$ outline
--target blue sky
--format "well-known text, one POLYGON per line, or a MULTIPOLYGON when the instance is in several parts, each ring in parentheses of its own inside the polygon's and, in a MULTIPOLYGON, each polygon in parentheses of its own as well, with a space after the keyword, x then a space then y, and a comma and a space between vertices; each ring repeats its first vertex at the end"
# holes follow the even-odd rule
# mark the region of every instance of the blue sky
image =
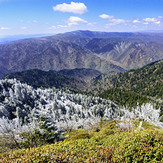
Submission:
POLYGON ((163 0, 0 0, 0 36, 7 35, 29 34, 54 33, 58 33, 76 30, 83 30, 106 31, 111 32, 115 31, 118 32, 122 32, 152 30, 163 30, 163 0))

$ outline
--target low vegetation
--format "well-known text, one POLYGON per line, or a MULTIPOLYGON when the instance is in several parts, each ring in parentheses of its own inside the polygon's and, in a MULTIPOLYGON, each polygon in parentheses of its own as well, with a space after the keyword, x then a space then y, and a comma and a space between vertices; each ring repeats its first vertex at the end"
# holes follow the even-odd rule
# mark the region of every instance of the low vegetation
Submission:
POLYGON ((6 163, 13 162, 122 162, 163 162, 163 133, 162 129, 155 127, 147 122, 137 120, 135 121, 122 121, 124 122, 116 121, 102 121, 88 129, 80 129, 65 133, 65 135, 68 134, 70 138, 68 138, 63 141, 56 142, 55 144, 48 144, 43 146, 32 148, 26 148, 18 150, 12 150, 12 151, 0 154, 0 162, 6 163))
POLYGON ((157 127, 151 124, 163 127, 163 112, 162 101, 163 87, 162 83, 163 79, 162 72, 162 60, 144 67, 140 69, 118 74, 112 74, 108 77, 102 75, 100 80, 96 80, 96 89, 91 91, 97 95, 100 95, 100 97, 82 95, 77 93, 75 94, 68 90, 65 92, 56 88, 42 89, 36 89, 26 84, 23 84, 15 79, 6 79, 0 81, 0 153, 0 162, 6 163, 15 162, 108 162, 112 163, 133 162, 163 162, 163 132, 162 128, 157 127))

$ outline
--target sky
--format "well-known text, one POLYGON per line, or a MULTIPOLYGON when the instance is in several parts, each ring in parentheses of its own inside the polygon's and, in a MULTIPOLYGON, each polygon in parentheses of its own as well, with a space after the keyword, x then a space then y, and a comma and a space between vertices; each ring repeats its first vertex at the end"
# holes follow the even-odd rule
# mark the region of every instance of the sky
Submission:
POLYGON ((77 30, 90 30, 95 31, 118 32, 127 32, 159 30, 163 30, 163 0, 0 0, 0 36, 11 35, 17 35, 22 34, 26 35, 31 34, 46 34, 50 33, 54 34, 77 30))

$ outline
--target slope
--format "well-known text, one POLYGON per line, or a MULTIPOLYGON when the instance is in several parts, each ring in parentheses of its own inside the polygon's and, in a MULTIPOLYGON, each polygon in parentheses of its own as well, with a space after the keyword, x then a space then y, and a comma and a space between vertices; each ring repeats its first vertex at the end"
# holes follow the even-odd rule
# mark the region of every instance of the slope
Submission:
POLYGON ((0 66, 2 70, 1 75, 6 74, 3 70, 6 70, 8 73, 33 69, 39 69, 44 71, 55 70, 57 71, 65 69, 85 68, 89 68, 94 69, 100 71, 104 73, 113 71, 118 72, 123 72, 130 69, 137 68, 141 67, 152 62, 159 60, 163 58, 163 48, 162 43, 163 37, 162 33, 117 33, 103 32, 81 31, 74 31, 72 32, 66 33, 45 37, 36 38, 17 41, 8 44, 0 45, 0 66))
POLYGON ((34 88, 38 88, 42 87, 47 88, 49 87, 50 88, 54 87, 59 88, 67 88, 72 89, 77 91, 85 89, 90 85, 90 81, 94 78, 102 74, 99 71, 91 69, 87 69, 83 68, 84 69, 65 69, 57 72, 53 70, 47 71, 38 70, 38 69, 24 71, 22 72, 18 72, 6 75, 5 78, 8 79, 14 79, 14 78, 22 82, 22 83, 26 83, 34 87, 34 88))
POLYGON ((76 130, 72 132, 68 133, 72 137, 65 140, 54 144, 48 145, 27 149, 13 150, 10 152, 0 154, 0 162, 7 163, 15 161, 20 162, 65 162, 69 163, 76 162, 105 162, 120 163, 124 162, 128 163, 133 162, 162 162, 163 160, 162 156, 163 140, 163 131, 152 125, 146 122, 139 121, 125 122, 119 123, 121 122, 110 121, 98 123, 89 130, 76 130), (137 126, 141 122, 144 129, 140 130, 137 126), (125 126, 125 125, 136 125, 129 130, 125 126), (115 125, 119 125, 124 123, 124 127, 118 127, 115 125))
POLYGON ((38 69, 46 71, 52 70, 56 70, 56 71, 64 69, 85 68, 89 68, 98 70, 102 72, 113 71, 119 72, 124 71, 124 69, 120 67, 115 65, 110 62, 100 58, 100 57, 90 51, 75 44, 70 42, 70 43, 54 39, 50 37, 46 37, 48 38, 27 39, 27 40, 18 41, 10 43, 11 44, 0 45, 0 67, 4 68, 4 69, 8 70, 9 73, 14 72, 27 70, 32 69, 38 69))
POLYGON ((7 79, 14 79, 14 78, 22 82, 22 83, 26 83, 34 87, 35 88, 41 88, 39 87, 47 88, 51 87, 50 88, 54 87, 59 88, 72 88, 78 90, 76 89, 81 89, 85 88, 86 83, 84 81, 67 76, 57 72, 53 70, 48 71, 48 72, 36 69, 32 69, 34 70, 30 70, 9 74, 6 76, 4 77, 7 79))
POLYGON ((86 31, 75 31, 71 32, 68 32, 63 34, 59 34, 53 37, 55 38, 69 42, 72 42, 84 48, 88 49, 94 53, 98 54, 99 57, 119 66, 120 66, 127 70, 135 68, 139 68, 147 64, 158 60, 163 59, 163 45, 162 47, 163 39, 163 33, 142 33, 138 32, 134 33, 130 32, 106 32, 86 31))
POLYGON ((89 87, 89 84, 91 84, 91 80, 98 76, 102 74, 101 72, 96 70, 91 69, 87 69, 84 68, 80 69, 70 69, 60 70, 59 73, 65 75, 73 77, 76 79, 81 80, 86 82, 89 87))
POLYGON ((91 90, 93 93, 100 94, 100 96, 104 98, 108 98, 119 104, 124 105, 128 105, 126 104, 133 105, 137 105, 137 102, 143 103, 148 101, 148 99, 151 99, 160 103, 162 103, 163 95, 163 60, 162 60, 155 62, 143 67, 143 68, 138 69, 116 74, 114 73, 102 75, 95 80, 94 82, 94 86, 92 86, 91 90))

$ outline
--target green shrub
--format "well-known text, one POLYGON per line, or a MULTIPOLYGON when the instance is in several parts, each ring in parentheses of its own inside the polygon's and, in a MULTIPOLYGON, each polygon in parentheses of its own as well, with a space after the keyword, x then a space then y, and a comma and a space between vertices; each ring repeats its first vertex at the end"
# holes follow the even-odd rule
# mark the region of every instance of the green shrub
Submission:
MULTIPOLYGON (((144 129, 128 132, 118 132, 116 124, 121 122, 110 121, 108 122, 103 122, 103 128, 98 132, 92 132, 88 133, 88 131, 83 129, 76 130, 69 134, 71 135, 71 139, 67 139, 62 142, 57 142, 54 144, 41 146, 41 147, 27 149, 17 150, 11 152, 0 154, 0 162, 6 163, 15 162, 66 162, 70 163, 77 162, 102 162, 119 163, 126 162, 124 163, 139 162, 149 162, 153 163, 157 162, 159 163, 163 162, 163 130, 154 127, 150 125, 146 122, 143 122, 144 129), (108 133, 112 131, 111 135, 108 133)), ((132 121, 137 127, 140 121, 132 121)))

